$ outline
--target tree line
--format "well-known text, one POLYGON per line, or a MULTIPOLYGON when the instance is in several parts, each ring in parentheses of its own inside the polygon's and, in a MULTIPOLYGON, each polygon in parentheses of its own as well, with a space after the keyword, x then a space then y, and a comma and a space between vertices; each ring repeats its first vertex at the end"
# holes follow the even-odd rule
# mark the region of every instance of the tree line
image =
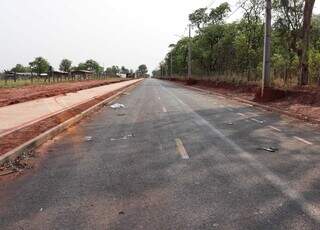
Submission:
MULTIPOLYGON (((91 71, 98 75, 104 74, 112 76, 116 76, 118 74, 129 74, 133 75, 136 74, 140 76, 146 75, 148 72, 147 65, 143 64, 138 67, 136 71, 131 70, 133 69, 128 69, 124 66, 119 67, 119 66, 114 65, 110 67, 105 68, 101 66, 98 62, 92 59, 80 63, 76 66, 72 66, 72 61, 68 59, 63 59, 59 66, 59 70, 65 72, 69 72, 78 70, 82 70, 91 71)), ((47 73, 53 69, 49 62, 45 58, 41 57, 37 57, 32 61, 30 62, 28 66, 23 66, 22 64, 18 64, 9 71, 19 73, 29 73, 31 72, 40 75, 43 73, 47 73)))
MULTIPOLYGON (((187 72, 188 46, 190 41, 192 52, 192 73, 194 77, 205 76, 214 79, 238 82, 258 81, 261 77, 262 73, 264 30, 264 18, 265 0, 244 0, 238 4, 244 13, 238 21, 228 23, 227 19, 235 12, 231 12, 230 5, 226 2, 213 9, 199 8, 189 15, 190 22, 196 29, 196 35, 190 39, 186 37, 182 38, 175 44, 170 44, 170 50, 160 65, 159 69, 153 72, 154 75, 162 76, 171 74, 185 76, 187 72)), ((272 51, 271 63, 273 84, 278 83, 284 85, 290 85, 294 84, 303 85, 315 83, 320 83, 320 15, 313 15, 314 0, 273 0, 272 51)))

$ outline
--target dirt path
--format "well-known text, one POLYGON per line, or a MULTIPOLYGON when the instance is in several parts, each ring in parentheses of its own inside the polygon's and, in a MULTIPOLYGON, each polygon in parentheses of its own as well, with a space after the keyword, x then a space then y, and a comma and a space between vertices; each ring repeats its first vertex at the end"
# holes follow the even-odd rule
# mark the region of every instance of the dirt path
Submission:
POLYGON ((57 95, 68 93, 90 88, 104 85, 116 82, 123 80, 124 79, 108 79, 106 80, 95 80, 72 82, 62 83, 58 83, 50 85, 33 85, 16 88, 12 88, 8 89, 4 88, 0 89, 0 107, 32 100, 40 98, 56 96, 57 95))

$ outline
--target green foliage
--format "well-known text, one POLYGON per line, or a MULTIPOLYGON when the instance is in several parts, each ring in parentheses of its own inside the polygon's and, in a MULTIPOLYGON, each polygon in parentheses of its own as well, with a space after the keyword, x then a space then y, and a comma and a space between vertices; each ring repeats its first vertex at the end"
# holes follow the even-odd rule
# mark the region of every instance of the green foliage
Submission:
POLYGON ((50 65, 48 61, 42 57, 38 57, 33 61, 29 63, 29 64, 33 72, 37 73, 39 75, 42 73, 47 73, 49 70, 50 65))
POLYGON ((231 10, 229 5, 226 1, 225 3, 223 3, 216 8, 212 9, 209 15, 209 21, 214 24, 222 23, 224 19, 231 10))
POLYGON ((60 64, 59 69, 62 71, 69 72, 71 69, 72 63, 73 62, 67 59, 63 59, 60 64))
POLYGON ((120 74, 120 70, 118 66, 112 65, 114 66, 106 68, 106 71, 105 71, 107 75, 114 76, 116 76, 119 72, 120 74))
POLYGON ((18 64, 10 70, 13 72, 22 73, 29 72, 30 70, 30 68, 26 67, 22 66, 24 65, 18 64))
POLYGON ((148 72, 147 66, 144 64, 143 64, 139 66, 137 72, 138 74, 143 76, 147 74, 148 72))
POLYGON ((104 68, 100 66, 98 62, 92 59, 87 60, 85 63, 79 63, 77 67, 74 69, 79 70, 83 70, 92 71, 96 73, 96 74, 100 74, 104 72, 104 68))
POLYGON ((100 74, 104 71, 103 67, 100 66, 98 62, 92 59, 88 60, 85 63, 86 69, 90 71, 94 71, 96 74, 100 74))
POLYGON ((120 72, 122 74, 129 74, 130 70, 129 72, 129 69, 128 69, 123 66, 122 65, 120 72))
POLYGON ((197 26, 199 30, 200 28, 208 22, 209 18, 209 17, 206 13, 207 8, 200 8, 196 10, 191 14, 189 15, 189 19, 192 24, 197 26))
MULTIPOLYGON (((189 17, 190 22, 198 28, 196 35, 191 39, 192 53, 192 72, 193 76, 227 76, 238 77, 237 81, 256 81, 260 79, 262 71, 264 31, 264 20, 263 16, 265 0, 249 0, 241 4, 243 15, 241 19, 232 23, 227 23, 226 18, 230 10, 229 3, 224 3, 213 9, 208 13, 206 8, 201 8, 194 11, 189 17)), ((273 79, 280 78, 283 83, 292 82, 297 83, 298 74, 301 60, 302 44, 302 32, 304 9, 304 0, 274 0, 273 5, 272 57, 272 69, 273 79)), ((158 75, 165 75, 167 67, 171 67, 171 56, 172 58, 172 67, 174 75, 187 75, 188 39, 189 38, 182 38, 176 44, 170 45, 170 51, 160 65, 160 69, 153 72, 158 75)), ((314 80, 320 78, 320 15, 315 15, 312 21, 312 25, 310 35, 310 43, 309 66, 311 78, 314 80)))

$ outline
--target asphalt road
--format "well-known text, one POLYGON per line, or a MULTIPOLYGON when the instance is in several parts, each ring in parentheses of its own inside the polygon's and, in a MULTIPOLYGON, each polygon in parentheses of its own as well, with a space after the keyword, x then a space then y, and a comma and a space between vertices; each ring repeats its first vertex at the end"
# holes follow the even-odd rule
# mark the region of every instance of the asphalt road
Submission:
POLYGON ((259 110, 248 105, 181 87, 173 83, 151 79, 145 81, 128 94, 115 101, 128 106, 124 109, 114 110, 106 106, 100 111, 39 149, 37 166, 12 180, 0 181, 0 229, 259 229, 320 229, 320 143, 318 131, 307 125, 272 113, 259 110), (275 152, 264 151, 263 148, 275 148, 275 152))

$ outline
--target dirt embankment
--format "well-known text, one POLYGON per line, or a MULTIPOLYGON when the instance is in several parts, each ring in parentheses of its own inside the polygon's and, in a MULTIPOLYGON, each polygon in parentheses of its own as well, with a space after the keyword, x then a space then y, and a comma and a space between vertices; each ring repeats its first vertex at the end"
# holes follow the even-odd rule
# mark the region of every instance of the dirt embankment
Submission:
POLYGON ((12 88, 8 89, 4 88, 0 88, 0 107, 32 100, 40 98, 49 97, 68 93, 99 86, 110 84, 116 82, 123 80, 121 79, 110 79, 106 80, 93 80, 73 82, 62 83, 58 83, 49 85, 33 85, 16 88, 12 88))
POLYGON ((261 96, 261 91, 259 87, 255 85, 239 85, 228 83, 223 82, 201 81, 197 81, 193 80, 188 82, 181 82, 181 83, 211 91, 216 92, 227 95, 232 97, 236 97, 256 102, 288 112, 295 115, 297 117, 310 121, 317 121, 317 123, 320 123, 320 87, 297 87, 285 90, 283 89, 278 89, 270 88, 265 90, 263 99, 261 96))
MULTIPOLYGON (((128 87, 123 87, 117 90, 116 90, 95 98, 82 104, 76 106, 72 108, 51 116, 40 121, 25 127, 12 132, 6 135, 1 137, 0 146, 0 156, 15 148, 32 139, 52 128, 53 128, 75 116, 85 111, 95 105, 118 93, 128 87)), ((1 172, 1 165, 0 170, 1 172)))

